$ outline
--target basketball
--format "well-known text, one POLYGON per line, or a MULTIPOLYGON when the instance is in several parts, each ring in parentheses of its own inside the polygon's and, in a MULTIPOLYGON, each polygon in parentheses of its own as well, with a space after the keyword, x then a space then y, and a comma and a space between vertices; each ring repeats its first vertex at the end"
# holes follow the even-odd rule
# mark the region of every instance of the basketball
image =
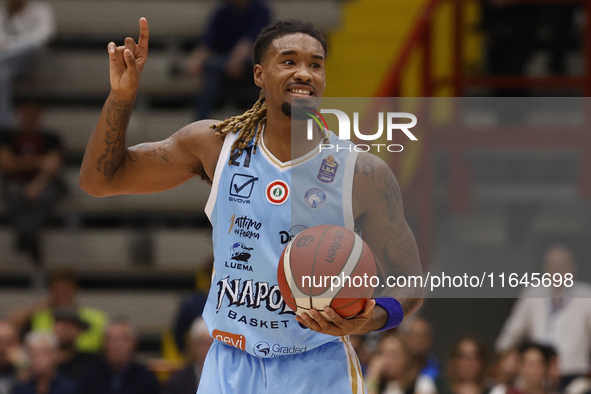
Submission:
POLYGON ((281 293, 287 305, 298 315, 313 309, 317 310, 328 320, 328 316, 323 311, 327 305, 344 318, 350 318, 362 311, 367 301, 372 297, 374 289, 370 284, 370 278, 378 275, 375 259, 369 247, 357 234, 343 227, 332 225, 320 225, 305 230, 296 235, 286 246, 280 258, 278 269, 278 282, 281 293))

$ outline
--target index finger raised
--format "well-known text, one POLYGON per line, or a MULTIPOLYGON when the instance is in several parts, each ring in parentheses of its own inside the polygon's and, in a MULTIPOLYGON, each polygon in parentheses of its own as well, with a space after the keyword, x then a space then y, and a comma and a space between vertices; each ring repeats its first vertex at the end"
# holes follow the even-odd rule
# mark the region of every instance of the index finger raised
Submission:
POLYGON ((146 18, 145 17, 141 17, 139 21, 140 29, 140 36, 138 42, 138 46, 143 49, 146 50, 148 49, 149 37, 149 31, 148 22, 146 18))

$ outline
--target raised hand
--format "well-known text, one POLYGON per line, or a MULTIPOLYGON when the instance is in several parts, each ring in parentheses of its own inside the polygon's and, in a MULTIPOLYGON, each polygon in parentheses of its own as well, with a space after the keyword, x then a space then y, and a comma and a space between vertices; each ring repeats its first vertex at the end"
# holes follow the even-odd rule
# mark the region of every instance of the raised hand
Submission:
POLYGON ((117 47, 113 41, 108 44, 108 49, 110 64, 110 78, 111 90, 115 93, 119 95, 131 97, 135 96, 139 83, 140 76, 143 70, 148 54, 149 30, 147 19, 142 17, 139 21, 140 29, 140 35, 137 45, 133 38, 126 37, 124 45, 117 47))

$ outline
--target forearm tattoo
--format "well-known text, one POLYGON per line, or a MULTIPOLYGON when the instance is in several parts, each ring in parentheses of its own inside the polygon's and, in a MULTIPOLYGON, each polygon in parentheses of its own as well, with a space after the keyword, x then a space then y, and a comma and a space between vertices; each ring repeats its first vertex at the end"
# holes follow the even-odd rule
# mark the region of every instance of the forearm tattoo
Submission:
POLYGON ((106 109, 107 115, 106 122, 109 130, 105 133, 105 141, 106 147, 104 152, 99 158, 97 162, 97 170, 102 173, 107 177, 112 178, 119 166, 124 165, 127 152, 125 137, 127 128, 133 107, 133 103, 128 101, 118 101, 112 100, 106 109))

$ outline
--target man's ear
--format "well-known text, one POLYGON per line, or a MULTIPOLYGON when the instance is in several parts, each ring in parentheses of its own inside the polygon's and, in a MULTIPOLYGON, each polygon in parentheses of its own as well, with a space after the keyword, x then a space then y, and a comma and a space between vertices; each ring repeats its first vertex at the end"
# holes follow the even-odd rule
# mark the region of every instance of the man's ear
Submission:
POLYGON ((254 81, 256 85, 260 88, 264 88, 263 73, 263 68, 260 64, 256 64, 254 67, 254 81))

